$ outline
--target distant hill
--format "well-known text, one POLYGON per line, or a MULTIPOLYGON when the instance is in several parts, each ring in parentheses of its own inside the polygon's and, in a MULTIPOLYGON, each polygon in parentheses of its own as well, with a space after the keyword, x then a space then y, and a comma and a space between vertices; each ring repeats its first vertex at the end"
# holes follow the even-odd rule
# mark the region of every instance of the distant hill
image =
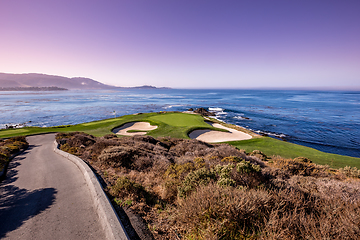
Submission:
POLYGON ((8 91, 12 89, 30 90, 39 89, 45 89, 51 87, 56 87, 61 90, 68 89, 81 89, 85 90, 108 89, 170 89, 168 88, 159 88, 152 86, 147 85, 134 87, 117 87, 109 85, 104 84, 89 78, 78 77, 70 78, 60 76, 41 74, 34 73, 22 74, 16 74, 0 73, 0 89, 7 89, 8 91))
POLYGON ((49 75, 33 73, 25 74, 12 74, 0 73, 0 88, 12 88, 23 87, 21 88, 30 87, 54 87, 70 89, 112 89, 117 87, 104 84, 94 80, 87 78, 82 78, 78 77, 74 78, 68 78, 66 77, 49 75))
POLYGON ((65 91, 69 89, 64 88, 54 87, 0 87, 0 91, 65 91))

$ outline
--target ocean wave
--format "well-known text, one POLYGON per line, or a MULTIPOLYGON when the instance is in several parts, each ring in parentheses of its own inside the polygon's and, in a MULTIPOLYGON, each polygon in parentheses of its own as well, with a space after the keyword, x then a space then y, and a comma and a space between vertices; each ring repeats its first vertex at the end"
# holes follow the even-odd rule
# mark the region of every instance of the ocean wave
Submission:
POLYGON ((182 107, 187 105, 178 104, 180 105, 171 105, 165 106, 162 108, 166 109, 169 109, 175 107, 182 107))
POLYGON ((235 116, 232 118, 236 119, 241 120, 253 120, 251 118, 240 116, 235 116))
POLYGON ((27 122, 25 123, 16 123, 18 124, 14 123, 4 124, 0 124, 0 129, 16 128, 22 128, 30 125, 27 125, 32 122, 27 122))
POLYGON ((216 114, 216 116, 223 115, 227 115, 228 113, 224 111, 225 109, 218 107, 210 107, 207 109, 211 112, 216 114))
POLYGON ((282 138, 281 139, 288 137, 285 134, 281 133, 280 134, 278 133, 267 132, 259 130, 257 130, 253 132, 260 134, 261 135, 270 136, 278 138, 282 138))
POLYGON ((221 112, 217 112, 214 114, 219 115, 227 115, 229 113, 222 111, 221 112))
POLYGON ((209 107, 208 110, 214 112, 221 112, 225 110, 223 108, 215 107, 209 107))

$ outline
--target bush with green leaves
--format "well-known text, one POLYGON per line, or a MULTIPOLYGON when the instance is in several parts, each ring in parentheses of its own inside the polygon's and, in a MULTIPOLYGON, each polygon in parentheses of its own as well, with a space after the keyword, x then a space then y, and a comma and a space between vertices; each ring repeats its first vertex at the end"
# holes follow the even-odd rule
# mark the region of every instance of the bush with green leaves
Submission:
POLYGON ((224 158, 220 161, 222 162, 235 163, 236 163, 240 162, 242 159, 236 156, 229 156, 224 158))
POLYGON ((231 173, 235 166, 234 164, 230 164, 226 165, 216 165, 215 167, 215 171, 218 175, 218 179, 217 184, 220 186, 235 186, 236 182, 231 178, 231 173))
POLYGON ((181 186, 178 187, 178 196, 184 198, 187 196, 199 186, 202 185, 206 185, 212 181, 215 181, 217 178, 216 173, 212 171, 205 168, 201 168, 201 169, 196 170, 189 173, 185 178, 181 186))
POLYGON ((183 179, 185 175, 192 171, 196 170, 196 167, 194 163, 192 162, 185 162, 187 163, 177 164, 177 163, 169 165, 169 166, 165 172, 164 176, 166 177, 164 178, 177 179, 183 179))
POLYGON ((253 164, 248 161, 242 160, 244 161, 242 161, 236 165, 236 169, 238 173, 248 173, 257 172, 261 172, 261 167, 258 165, 253 164))
POLYGON ((111 187, 110 191, 112 195, 120 199, 131 199, 138 200, 145 199, 145 201, 147 197, 147 193, 144 187, 140 184, 126 177, 119 177, 114 185, 112 186, 111 187))

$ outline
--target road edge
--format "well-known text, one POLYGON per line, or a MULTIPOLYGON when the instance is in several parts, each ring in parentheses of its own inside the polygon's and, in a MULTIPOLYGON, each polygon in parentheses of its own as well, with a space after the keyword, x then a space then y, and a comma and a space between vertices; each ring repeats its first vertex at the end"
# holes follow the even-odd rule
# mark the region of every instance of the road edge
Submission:
POLYGON ((59 149, 59 146, 55 139, 54 144, 54 152, 66 158, 75 164, 80 170, 83 174, 88 185, 94 202, 95 208, 100 220, 100 222, 105 232, 106 239, 123 240, 131 240, 126 232, 124 227, 116 213, 113 207, 108 198, 104 192, 102 187, 98 179, 88 165, 81 159, 71 154, 65 152, 59 149))

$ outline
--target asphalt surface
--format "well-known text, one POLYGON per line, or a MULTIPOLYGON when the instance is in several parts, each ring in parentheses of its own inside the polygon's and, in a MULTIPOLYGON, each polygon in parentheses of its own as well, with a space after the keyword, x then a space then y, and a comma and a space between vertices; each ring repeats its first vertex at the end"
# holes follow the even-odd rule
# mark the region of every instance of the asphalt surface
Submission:
POLYGON ((27 138, 30 145, 28 150, 14 158, 10 164, 6 179, 0 183, 0 238, 10 239, 106 239, 100 224, 97 213, 94 208, 93 201, 83 176, 75 164, 53 152, 54 133, 45 135, 32 136, 27 138))

